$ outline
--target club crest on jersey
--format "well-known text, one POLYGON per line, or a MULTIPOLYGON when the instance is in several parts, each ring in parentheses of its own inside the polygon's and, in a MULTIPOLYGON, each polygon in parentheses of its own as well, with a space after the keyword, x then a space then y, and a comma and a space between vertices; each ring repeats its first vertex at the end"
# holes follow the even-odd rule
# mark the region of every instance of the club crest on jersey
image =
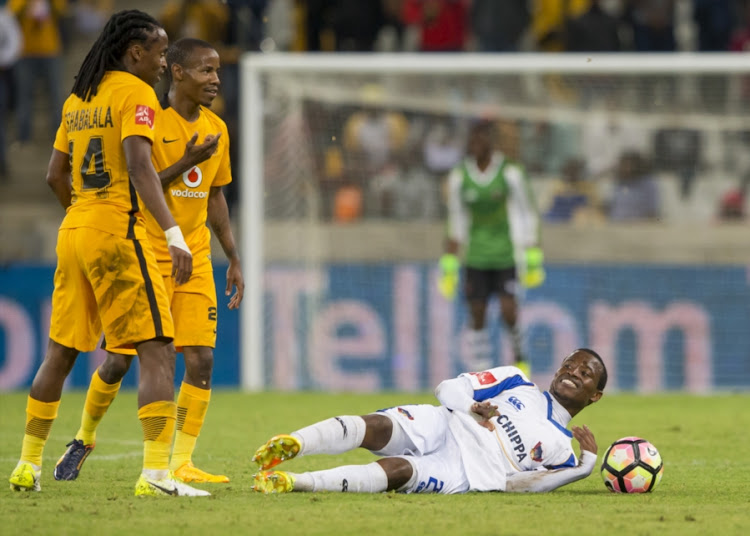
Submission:
POLYGON ((135 124, 146 125, 153 129, 154 125, 155 111, 150 107, 146 105, 136 105, 135 116, 135 124))
POLYGON ((194 166, 193 168, 188 171, 183 173, 182 177, 185 185, 191 188, 197 188, 202 182, 203 175, 201 170, 198 166, 194 166))
POLYGON ((406 410, 404 408, 398 407, 397 410, 398 412, 406 417, 410 420, 414 420, 413 416, 406 410))
POLYGON ((530 454, 532 459, 536 462, 541 462, 543 458, 542 446, 541 442, 538 442, 531 450, 530 454))

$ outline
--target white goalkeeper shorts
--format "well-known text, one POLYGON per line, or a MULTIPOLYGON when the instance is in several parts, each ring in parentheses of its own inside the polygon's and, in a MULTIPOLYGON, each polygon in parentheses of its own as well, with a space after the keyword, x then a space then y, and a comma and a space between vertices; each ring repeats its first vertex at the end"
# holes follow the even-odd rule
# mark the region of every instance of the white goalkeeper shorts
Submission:
POLYGON ((382 450, 373 453, 379 456, 400 457, 408 461, 412 466, 414 474, 405 487, 398 491, 409 493, 435 493, 448 494, 463 493, 469 490, 469 482, 466 476, 459 447, 449 429, 450 412, 444 407, 428 405, 405 405, 382 410, 377 413, 389 417, 393 423, 394 430, 391 440, 382 450))

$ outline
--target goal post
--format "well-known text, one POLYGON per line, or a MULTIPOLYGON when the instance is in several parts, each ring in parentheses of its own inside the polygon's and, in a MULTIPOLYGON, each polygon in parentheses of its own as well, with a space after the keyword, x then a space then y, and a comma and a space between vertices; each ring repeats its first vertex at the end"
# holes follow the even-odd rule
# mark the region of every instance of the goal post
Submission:
MULTIPOLYGON (((440 253, 443 212, 426 209, 424 219, 407 220, 391 206, 369 215, 356 200, 352 209, 341 192, 351 180, 367 183, 366 188, 390 188, 381 164, 370 163, 380 155, 361 145, 371 139, 378 146, 377 130, 361 134, 356 150, 352 149, 353 115, 375 109, 399 115, 386 128, 399 145, 397 158, 408 159, 416 150, 410 137, 415 123, 443 122, 459 129, 461 121, 480 116, 512 123, 516 133, 520 123, 547 122, 579 127, 603 114, 609 121, 633 124, 649 134, 670 129, 694 130, 704 137, 709 153, 689 171, 697 174, 711 158, 719 169, 727 158, 721 148, 727 139, 737 142, 750 127, 750 62, 747 54, 318 54, 252 53, 241 57, 241 131, 239 139, 240 199, 237 209, 246 291, 240 315, 241 386, 245 389, 423 390, 437 378, 460 370, 460 347, 454 340, 464 318, 459 301, 448 305, 434 293, 434 261, 440 253), (347 210, 363 211, 349 223, 347 210), (377 167, 377 187, 369 180, 377 167), (325 189, 334 182, 336 196, 325 189)), ((716 349, 706 340, 694 347, 671 341, 669 330, 704 329, 703 309, 678 308, 679 296, 663 296, 653 303, 639 302, 632 315, 654 310, 668 316, 659 345, 665 370, 678 353, 684 361, 673 379, 669 369, 652 382, 641 372, 632 379, 622 380, 621 388, 707 390, 737 381, 750 384, 750 378, 731 378, 735 365, 726 361, 717 372, 716 349), (706 382, 697 377, 713 366, 706 382)), ((592 330, 587 317, 593 310, 616 317, 626 313, 596 298, 570 313, 564 289, 551 285, 556 301, 534 309, 534 322, 568 326, 547 336, 549 349, 537 361, 543 377, 551 372, 548 355, 570 344, 604 344, 622 354, 616 333, 592 330)), ((583 270, 620 261, 619 252, 602 248, 580 263, 583 270)), ((696 222, 676 208, 667 220, 704 226, 706 208, 697 208, 696 222)), ((574 244, 549 244, 547 261, 572 262, 565 254, 574 244)), ((508 344, 500 332, 494 335, 498 365, 507 362, 508 344)), ((552 168, 534 171, 545 184, 561 171, 552 168)), ((632 258, 638 266, 660 264, 653 251, 650 258, 632 258)), ((732 175, 718 171, 724 185, 732 184, 732 175)), ((588 274, 565 275, 584 284, 588 274)), ((623 284, 615 272, 611 286, 623 284)), ((392 139, 379 152, 392 151, 392 139)), ((615 301, 631 297, 618 294, 615 301)))

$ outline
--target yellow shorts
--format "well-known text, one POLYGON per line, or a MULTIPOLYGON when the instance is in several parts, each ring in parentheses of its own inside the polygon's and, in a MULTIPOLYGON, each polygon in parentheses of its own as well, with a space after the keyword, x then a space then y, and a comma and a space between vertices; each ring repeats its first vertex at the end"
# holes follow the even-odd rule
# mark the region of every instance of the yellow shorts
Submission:
POLYGON ((103 331, 107 348, 134 348, 134 344, 158 338, 170 341, 174 335, 174 327, 169 307, 169 299, 155 258, 148 240, 125 239, 91 228, 77 228, 59 230, 56 252, 58 259, 54 280, 50 326, 50 338, 60 344, 84 352, 94 350, 103 331))
MULTIPOLYGON (((162 276, 171 304, 171 310, 175 328, 174 344, 179 352, 186 346, 204 346, 214 348, 216 340, 217 310, 217 299, 213 272, 203 272, 196 274, 192 274, 188 282, 178 287, 174 287, 174 279, 170 276, 162 276)), ((126 355, 135 355, 135 351, 124 349, 116 351, 126 355)), ((107 341, 107 350, 114 351, 110 346, 107 341)))

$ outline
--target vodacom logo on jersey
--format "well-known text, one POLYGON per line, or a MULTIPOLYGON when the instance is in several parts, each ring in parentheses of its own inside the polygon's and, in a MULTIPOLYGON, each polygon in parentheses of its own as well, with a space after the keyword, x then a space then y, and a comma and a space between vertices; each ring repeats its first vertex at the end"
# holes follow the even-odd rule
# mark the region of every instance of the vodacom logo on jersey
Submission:
POLYGON ((174 188, 170 190, 171 195, 175 197, 194 198, 202 199, 207 196, 207 192, 203 191, 195 191, 194 189, 200 186, 202 182, 203 176, 201 169, 197 166, 182 174, 183 183, 188 187, 184 189, 178 189, 174 188))

